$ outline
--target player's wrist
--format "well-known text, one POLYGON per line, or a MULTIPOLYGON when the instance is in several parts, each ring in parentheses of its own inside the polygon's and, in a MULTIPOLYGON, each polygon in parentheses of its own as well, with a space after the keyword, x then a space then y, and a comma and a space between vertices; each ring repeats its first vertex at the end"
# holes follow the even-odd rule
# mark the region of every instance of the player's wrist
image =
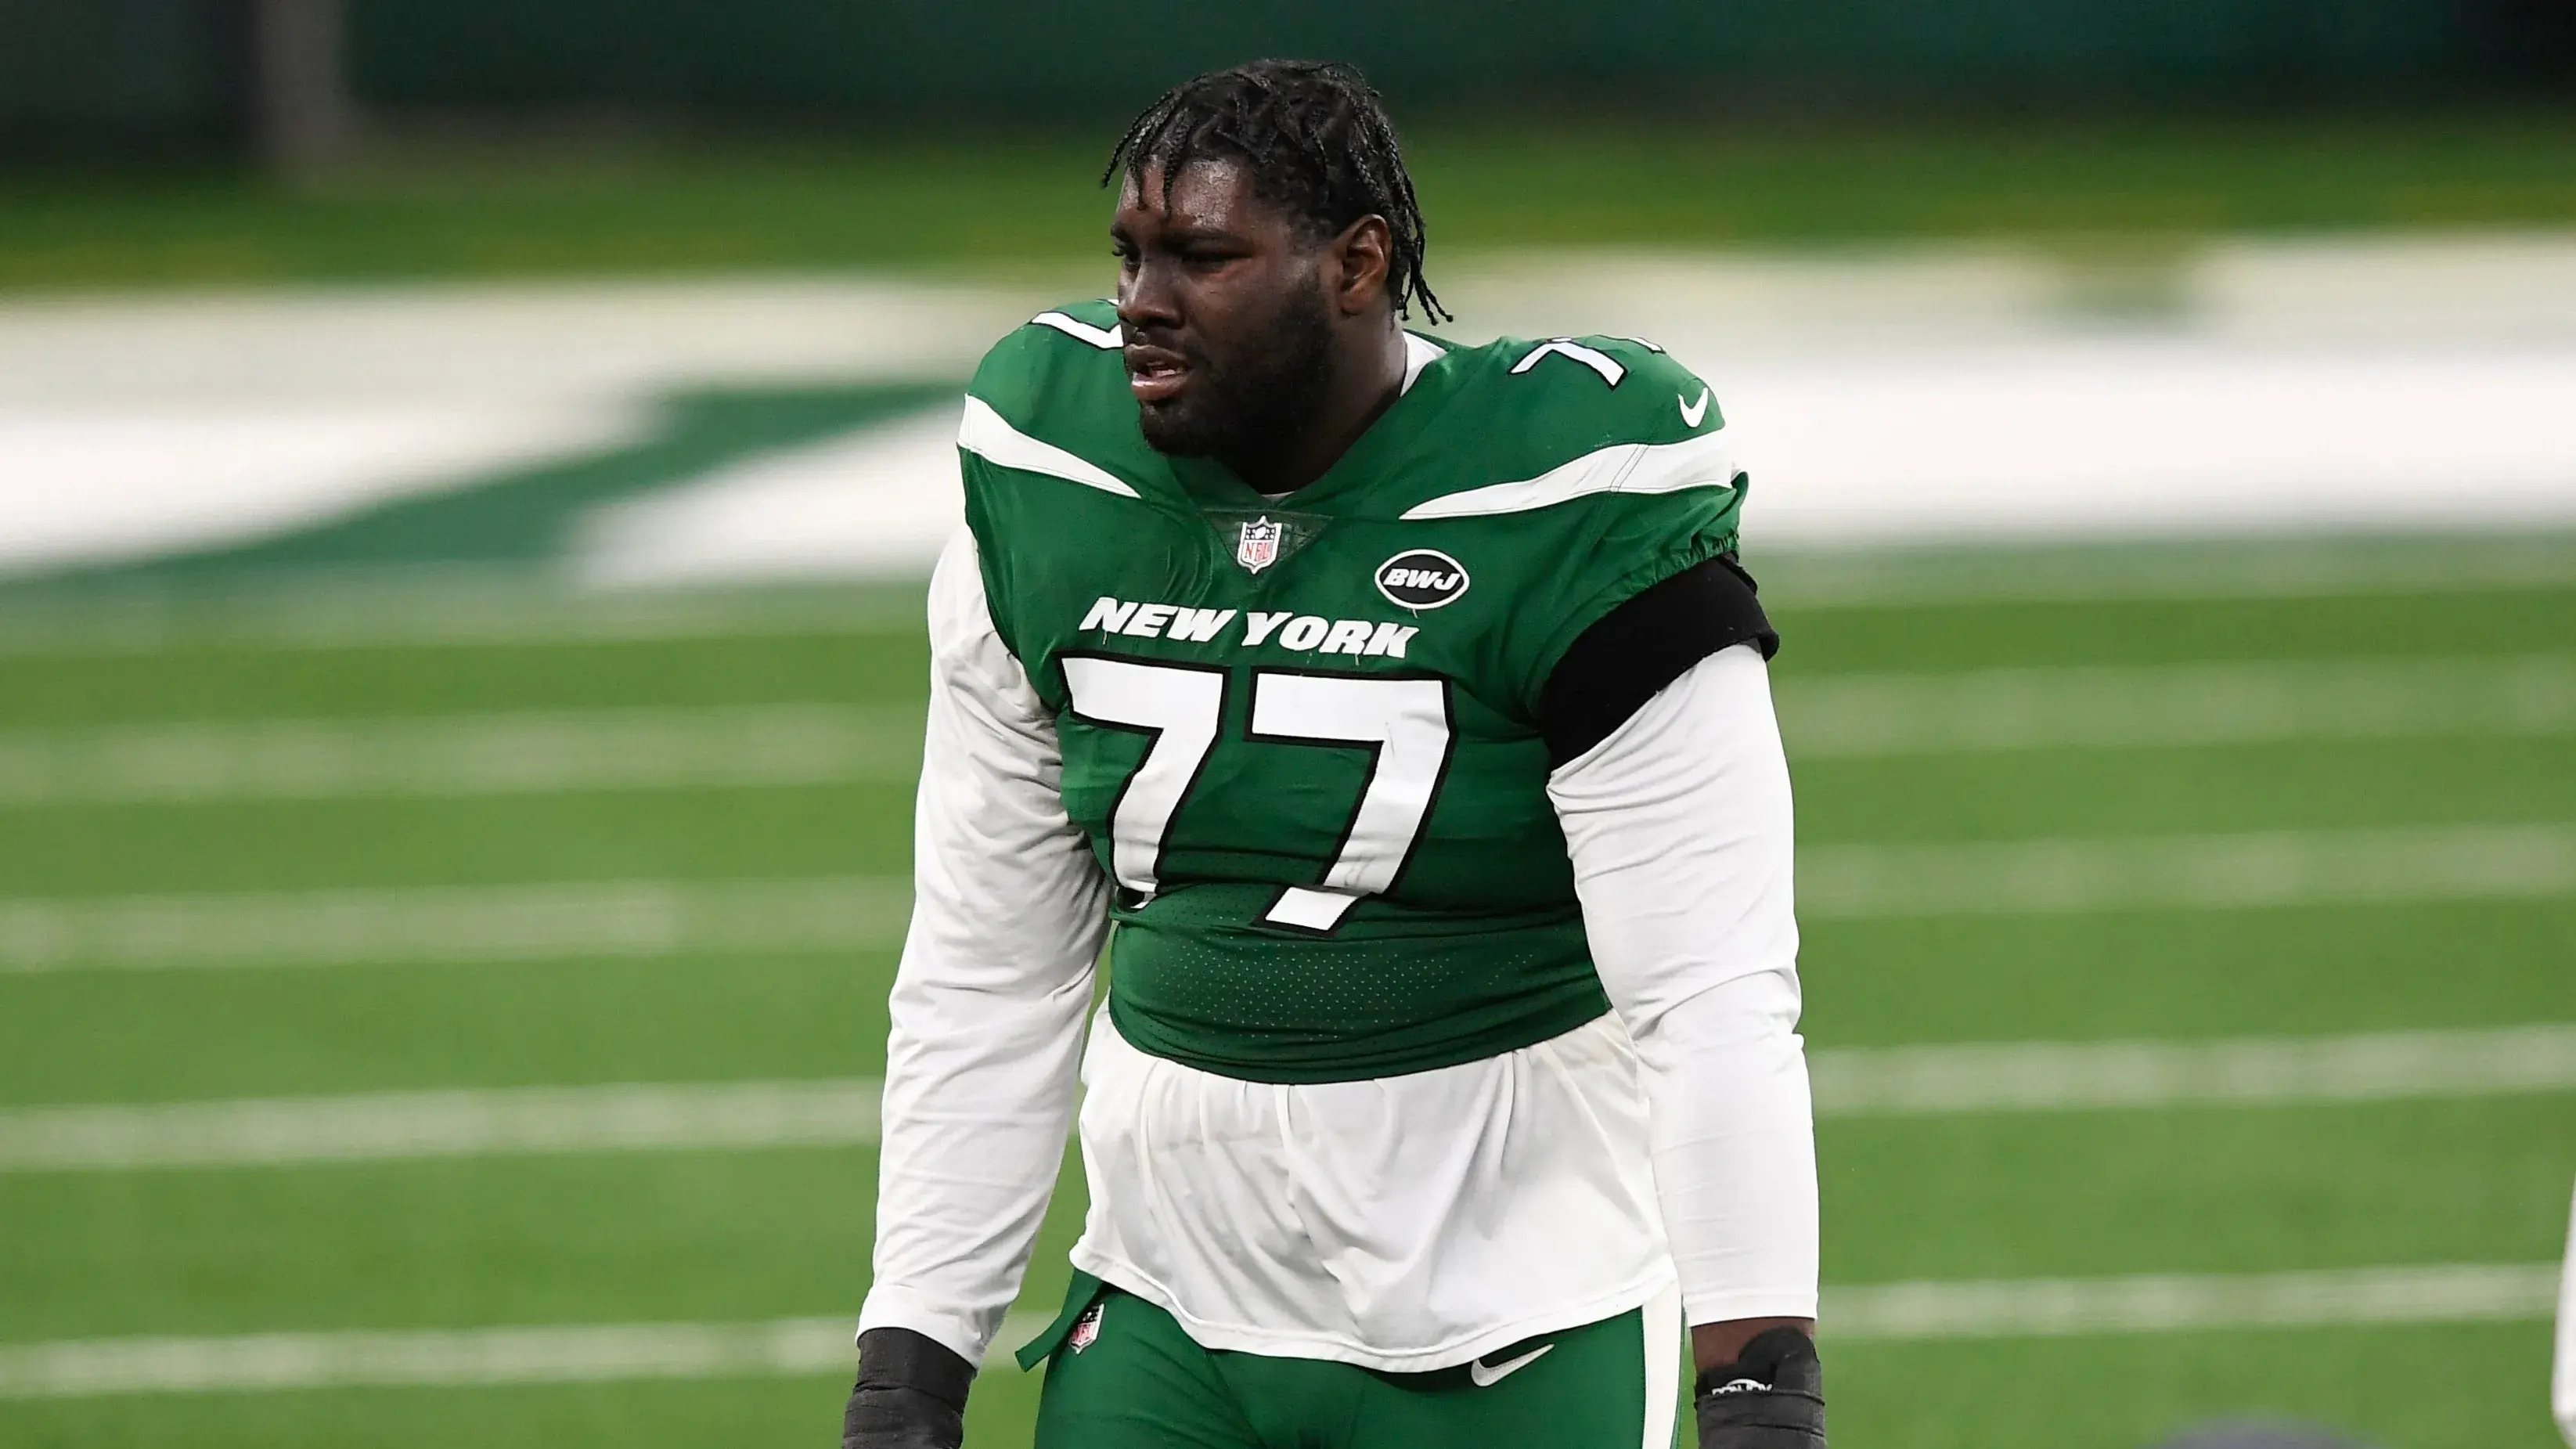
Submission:
POLYGON ((1732 1361, 1708 1368, 1699 1375, 1694 1388, 1694 1407, 1701 1449, 1826 1449, 1821 1365, 1811 1334, 1795 1326, 1766 1328, 1751 1338, 1732 1361))
POLYGON ((1780 1328, 1794 1328, 1813 1339, 1817 1323, 1813 1317, 1781 1315, 1737 1318, 1693 1323, 1688 1330, 1694 1374, 1702 1373, 1735 1363, 1742 1357, 1747 1346, 1765 1332, 1780 1328))
POLYGON ((857 1387, 901 1387, 917 1389, 962 1411, 976 1370, 962 1355, 924 1334, 908 1328, 882 1327, 867 1330, 858 1337, 860 1357, 857 1387))
POLYGON ((888 1327, 867 1330, 859 1336, 860 1367, 845 1413, 842 1449, 959 1449, 963 1441, 963 1412, 976 1368, 957 1352, 914 1330, 888 1327))

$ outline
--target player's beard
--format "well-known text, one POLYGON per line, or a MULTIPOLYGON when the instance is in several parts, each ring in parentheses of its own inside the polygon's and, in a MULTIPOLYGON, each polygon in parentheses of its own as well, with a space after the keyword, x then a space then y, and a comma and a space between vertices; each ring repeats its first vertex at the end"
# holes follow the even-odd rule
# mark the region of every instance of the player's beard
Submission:
POLYGON ((1269 322, 1216 356, 1194 350, 1187 358, 1194 375, 1188 394, 1169 403, 1140 407, 1140 425, 1147 443, 1166 455, 1217 458, 1231 462, 1265 457, 1281 450, 1303 433, 1320 413, 1329 390, 1333 365, 1328 305, 1319 281, 1311 277, 1284 297, 1279 311, 1269 322))

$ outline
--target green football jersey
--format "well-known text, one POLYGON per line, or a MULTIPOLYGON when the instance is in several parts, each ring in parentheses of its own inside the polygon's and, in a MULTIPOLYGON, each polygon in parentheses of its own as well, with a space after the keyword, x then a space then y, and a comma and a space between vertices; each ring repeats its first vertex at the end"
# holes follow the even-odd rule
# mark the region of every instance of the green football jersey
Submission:
POLYGON ((1277 1082, 1355 1080, 1448 1066, 1519 1048, 1575 1028, 1609 1007, 1589 956, 1566 848, 1545 789, 1550 770, 1715 646, 1766 634, 1746 581, 1714 580, 1744 603, 1718 633, 1623 607, 1731 566, 1745 484, 1706 386, 1648 343, 1614 338, 1511 340, 1454 349, 1409 337, 1415 371, 1405 392, 1322 478, 1279 501, 1266 500, 1213 460, 1164 457, 1143 440, 1107 302, 1048 312, 991 351, 972 382, 960 439, 967 506, 995 627, 1057 719, 1064 805, 1116 883, 1109 961, 1111 1018, 1139 1049, 1232 1077, 1277 1082), (1577 667, 1567 651, 1587 634, 1611 641, 1577 667))

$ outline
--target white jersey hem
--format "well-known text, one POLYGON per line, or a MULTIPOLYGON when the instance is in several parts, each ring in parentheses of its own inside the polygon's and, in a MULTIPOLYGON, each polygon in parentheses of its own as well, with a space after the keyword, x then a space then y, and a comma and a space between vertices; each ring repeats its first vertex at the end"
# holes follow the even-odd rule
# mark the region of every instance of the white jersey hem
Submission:
POLYGON ((1594 1299, 1543 1309, 1430 1347, 1392 1352, 1329 1333, 1285 1331, 1211 1322, 1188 1313, 1169 1290, 1132 1265, 1113 1259, 1082 1243, 1070 1254, 1074 1267, 1150 1303, 1173 1317, 1191 1341, 1208 1350, 1242 1352, 1271 1357, 1320 1360, 1387 1372, 1418 1373, 1456 1367, 1528 1338, 1589 1325, 1642 1308, 1676 1285, 1669 1268, 1653 1272, 1594 1299))

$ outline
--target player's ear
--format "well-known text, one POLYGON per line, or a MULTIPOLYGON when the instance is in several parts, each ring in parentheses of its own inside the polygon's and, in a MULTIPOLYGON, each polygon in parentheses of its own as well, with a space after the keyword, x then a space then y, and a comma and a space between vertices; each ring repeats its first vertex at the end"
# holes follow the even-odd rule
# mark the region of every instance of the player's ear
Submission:
POLYGON ((1392 240, 1389 226, 1383 217, 1369 214, 1352 223, 1330 244, 1339 279, 1332 289, 1338 310, 1345 315, 1360 315, 1377 305, 1386 296, 1391 262, 1392 240))

